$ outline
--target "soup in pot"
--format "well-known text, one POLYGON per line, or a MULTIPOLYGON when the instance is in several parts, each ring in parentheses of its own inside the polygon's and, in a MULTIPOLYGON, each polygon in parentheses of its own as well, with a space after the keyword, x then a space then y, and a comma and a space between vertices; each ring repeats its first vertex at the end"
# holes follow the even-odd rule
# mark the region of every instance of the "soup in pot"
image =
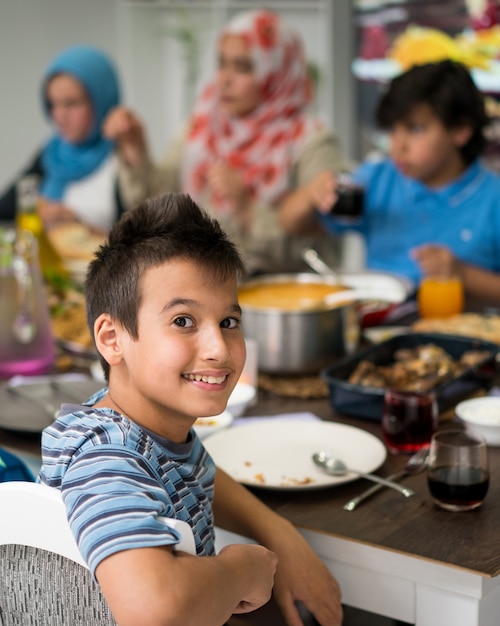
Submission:
MULTIPOLYGON (((350 300, 348 295, 349 291, 343 286, 324 283, 304 282, 305 283, 289 281, 290 282, 265 283, 243 286, 239 288, 239 303, 243 307, 279 309, 285 311, 294 311, 328 308, 328 296, 342 291, 346 291, 346 304, 350 300)), ((339 300, 334 306, 342 306, 343 302, 339 300)))

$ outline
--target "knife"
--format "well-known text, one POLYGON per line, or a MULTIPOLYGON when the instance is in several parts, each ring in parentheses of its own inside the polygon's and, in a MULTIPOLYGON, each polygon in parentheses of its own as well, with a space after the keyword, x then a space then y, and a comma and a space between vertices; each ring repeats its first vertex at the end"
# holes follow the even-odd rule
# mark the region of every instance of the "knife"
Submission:
MULTIPOLYGON (((397 472, 387 477, 390 481, 398 481, 406 476, 415 474, 425 469, 427 465, 428 453, 428 449, 426 448, 418 451, 409 459, 404 469, 397 472)), ((343 508, 348 511, 352 511, 362 502, 384 488, 384 486, 380 484, 376 484, 366 490, 346 503, 343 508)))
MULTIPOLYGON (((385 487, 381 484, 375 484, 357 496, 347 502, 343 507, 345 510, 352 511, 362 502, 370 497, 385 487)), ((397 481, 403 478, 409 474, 406 470, 402 470, 387 477, 390 481, 397 481)))

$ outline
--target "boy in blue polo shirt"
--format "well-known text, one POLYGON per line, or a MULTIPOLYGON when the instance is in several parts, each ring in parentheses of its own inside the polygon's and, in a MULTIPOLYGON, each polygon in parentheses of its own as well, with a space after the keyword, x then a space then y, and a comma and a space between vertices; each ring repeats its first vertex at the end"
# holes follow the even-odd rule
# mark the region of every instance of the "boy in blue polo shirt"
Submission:
POLYGON ((120 626, 172 624, 220 626, 234 613, 246 613, 266 603, 272 591, 289 625, 302 624, 295 601, 301 600, 322 626, 341 626, 342 613, 338 584, 298 531, 215 465, 191 426, 199 416, 221 414, 241 373, 245 358, 245 344, 240 324, 237 279, 243 272, 242 258, 219 226, 187 196, 171 194, 151 200, 122 216, 90 266, 86 281, 87 315, 108 385, 81 406, 63 406, 56 421, 43 432, 41 481, 61 490, 74 537, 120 626), (181 537, 161 521, 164 517, 183 520, 192 527, 198 557, 174 551, 181 537), (216 556, 214 542, 214 518, 217 525, 252 538, 262 545, 226 545, 216 556))
POLYGON ((443 61, 414 67, 393 80, 379 103, 376 114, 378 127, 389 131, 390 158, 364 163, 354 172, 354 180, 365 188, 364 213, 357 223, 343 222, 329 214, 336 199, 334 174, 326 171, 312 183, 309 190, 309 203, 298 203, 290 196, 282 207, 280 214, 282 226, 292 233, 303 232, 317 227, 318 222, 331 233, 335 234, 355 229, 364 235, 367 249, 367 266, 371 269, 393 272, 406 276, 417 283, 426 275, 447 277, 453 274, 461 277, 467 294, 500 302, 500 177, 486 169, 479 160, 484 146, 483 132, 487 122, 482 96, 465 67, 453 61, 443 61))

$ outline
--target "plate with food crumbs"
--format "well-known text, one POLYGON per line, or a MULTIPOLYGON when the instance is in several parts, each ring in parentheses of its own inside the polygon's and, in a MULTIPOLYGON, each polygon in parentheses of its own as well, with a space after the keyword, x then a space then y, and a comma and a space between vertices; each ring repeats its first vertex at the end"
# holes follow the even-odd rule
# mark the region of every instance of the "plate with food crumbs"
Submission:
POLYGON ((343 459, 346 465, 364 472, 373 472, 383 464, 387 454, 385 446, 378 438, 364 430, 351 426, 333 422, 321 421, 275 420, 263 418, 262 422, 255 422, 219 431, 203 441, 216 464, 238 481, 249 486, 277 490, 307 490, 325 488, 356 480, 359 476, 353 473, 340 477, 326 475, 313 464, 312 454, 320 450, 328 450, 343 459))

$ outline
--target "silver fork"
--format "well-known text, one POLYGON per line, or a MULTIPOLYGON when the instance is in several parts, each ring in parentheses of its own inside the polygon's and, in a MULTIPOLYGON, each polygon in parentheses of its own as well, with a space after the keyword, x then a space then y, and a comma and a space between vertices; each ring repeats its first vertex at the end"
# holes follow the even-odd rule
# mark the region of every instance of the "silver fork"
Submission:
MULTIPOLYGON (((413 475, 425 469, 427 463, 429 451, 428 448, 422 448, 410 457, 406 464, 404 469, 388 477, 388 480, 397 481, 409 475, 413 475)), ((343 507, 345 510, 352 511, 362 502, 385 487, 381 484, 376 484, 363 492, 359 495, 348 501, 343 507)))

